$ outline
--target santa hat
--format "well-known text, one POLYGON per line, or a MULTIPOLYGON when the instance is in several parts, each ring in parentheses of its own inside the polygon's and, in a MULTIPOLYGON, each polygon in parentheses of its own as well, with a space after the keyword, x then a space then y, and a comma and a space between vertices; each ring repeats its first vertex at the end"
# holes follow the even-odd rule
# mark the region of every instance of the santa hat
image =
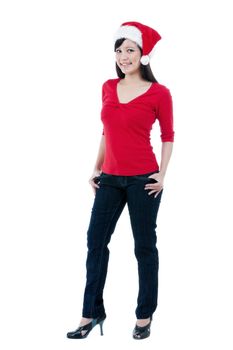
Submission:
POLYGON ((152 51, 155 45, 161 38, 160 34, 155 30, 154 29, 143 24, 138 22, 124 22, 119 28, 115 34, 114 37, 114 42, 119 39, 122 38, 126 38, 131 40, 135 42, 139 45, 142 50, 142 55, 140 60, 143 65, 147 65, 149 63, 153 53, 152 51))

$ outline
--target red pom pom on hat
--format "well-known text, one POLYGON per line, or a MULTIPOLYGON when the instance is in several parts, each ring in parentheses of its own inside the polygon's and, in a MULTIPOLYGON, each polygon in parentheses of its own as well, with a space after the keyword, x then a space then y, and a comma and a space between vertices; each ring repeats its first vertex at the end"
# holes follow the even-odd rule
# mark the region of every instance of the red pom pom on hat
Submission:
POLYGON ((147 65, 149 63, 153 53, 152 51, 155 45, 161 38, 161 36, 157 31, 150 27, 138 22, 124 22, 119 28, 116 33, 115 32, 114 39, 115 41, 121 38, 126 38, 131 40, 135 42, 141 47, 142 51, 142 55, 140 60, 143 65, 147 65))

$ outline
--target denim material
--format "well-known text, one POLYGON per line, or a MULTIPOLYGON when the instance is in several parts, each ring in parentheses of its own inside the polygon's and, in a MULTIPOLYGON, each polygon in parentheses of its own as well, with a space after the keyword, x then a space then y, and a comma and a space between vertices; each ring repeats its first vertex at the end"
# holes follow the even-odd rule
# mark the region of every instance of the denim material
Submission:
POLYGON ((97 182, 100 187, 96 189, 96 193, 91 213, 90 223, 87 232, 87 246, 88 250, 86 264, 86 284, 84 294, 82 316, 88 318, 96 318, 103 315, 106 315, 104 306, 103 293, 107 272, 109 257, 109 252, 108 245, 117 222, 126 204, 127 203, 134 240, 134 251, 138 266, 139 288, 136 308, 135 312, 137 319, 149 318, 156 309, 157 305, 158 285, 158 271, 159 265, 158 250, 156 246, 157 239, 156 232, 157 223, 156 225, 157 215, 163 190, 154 199, 154 194, 148 195, 149 190, 144 189, 145 184, 151 182, 156 182, 156 180, 147 177, 160 171, 156 171, 141 175, 127 176, 110 175, 103 172, 96 178, 97 182))

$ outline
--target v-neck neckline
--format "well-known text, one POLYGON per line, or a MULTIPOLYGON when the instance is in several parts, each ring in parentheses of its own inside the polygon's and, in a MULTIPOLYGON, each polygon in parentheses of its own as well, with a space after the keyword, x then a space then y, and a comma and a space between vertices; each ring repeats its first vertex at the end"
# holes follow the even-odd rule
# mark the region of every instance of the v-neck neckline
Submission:
POLYGON ((118 104, 123 105, 127 105, 139 98, 147 94, 151 89, 153 85, 153 82, 151 82, 151 84, 147 90, 143 93, 139 95, 127 102, 120 102, 118 95, 117 89, 118 83, 121 79, 122 78, 117 78, 116 81, 114 88, 115 89, 115 93, 118 104))

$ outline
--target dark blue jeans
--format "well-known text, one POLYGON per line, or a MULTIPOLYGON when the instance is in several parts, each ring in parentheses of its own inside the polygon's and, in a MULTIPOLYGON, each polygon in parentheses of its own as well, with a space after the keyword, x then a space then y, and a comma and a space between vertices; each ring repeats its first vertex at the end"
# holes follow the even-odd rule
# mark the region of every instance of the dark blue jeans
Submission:
POLYGON ((158 251, 156 245, 157 240, 156 231, 156 220, 163 190, 162 190, 155 199, 154 193, 148 195, 149 190, 144 189, 145 183, 156 182, 156 180, 147 177, 159 171, 155 171, 143 175, 125 176, 111 175, 103 172, 97 178, 100 187, 96 189, 96 193, 90 219, 89 227, 87 233, 87 243, 88 251, 86 263, 86 283, 84 295, 82 316, 88 318, 96 318, 99 316, 106 315, 104 306, 103 293, 107 272, 109 256, 109 252, 108 245, 117 222, 127 202, 134 241, 134 251, 138 265, 139 289, 135 314, 138 319, 149 318, 156 309, 157 305, 158 285, 158 270, 159 266, 158 251))

